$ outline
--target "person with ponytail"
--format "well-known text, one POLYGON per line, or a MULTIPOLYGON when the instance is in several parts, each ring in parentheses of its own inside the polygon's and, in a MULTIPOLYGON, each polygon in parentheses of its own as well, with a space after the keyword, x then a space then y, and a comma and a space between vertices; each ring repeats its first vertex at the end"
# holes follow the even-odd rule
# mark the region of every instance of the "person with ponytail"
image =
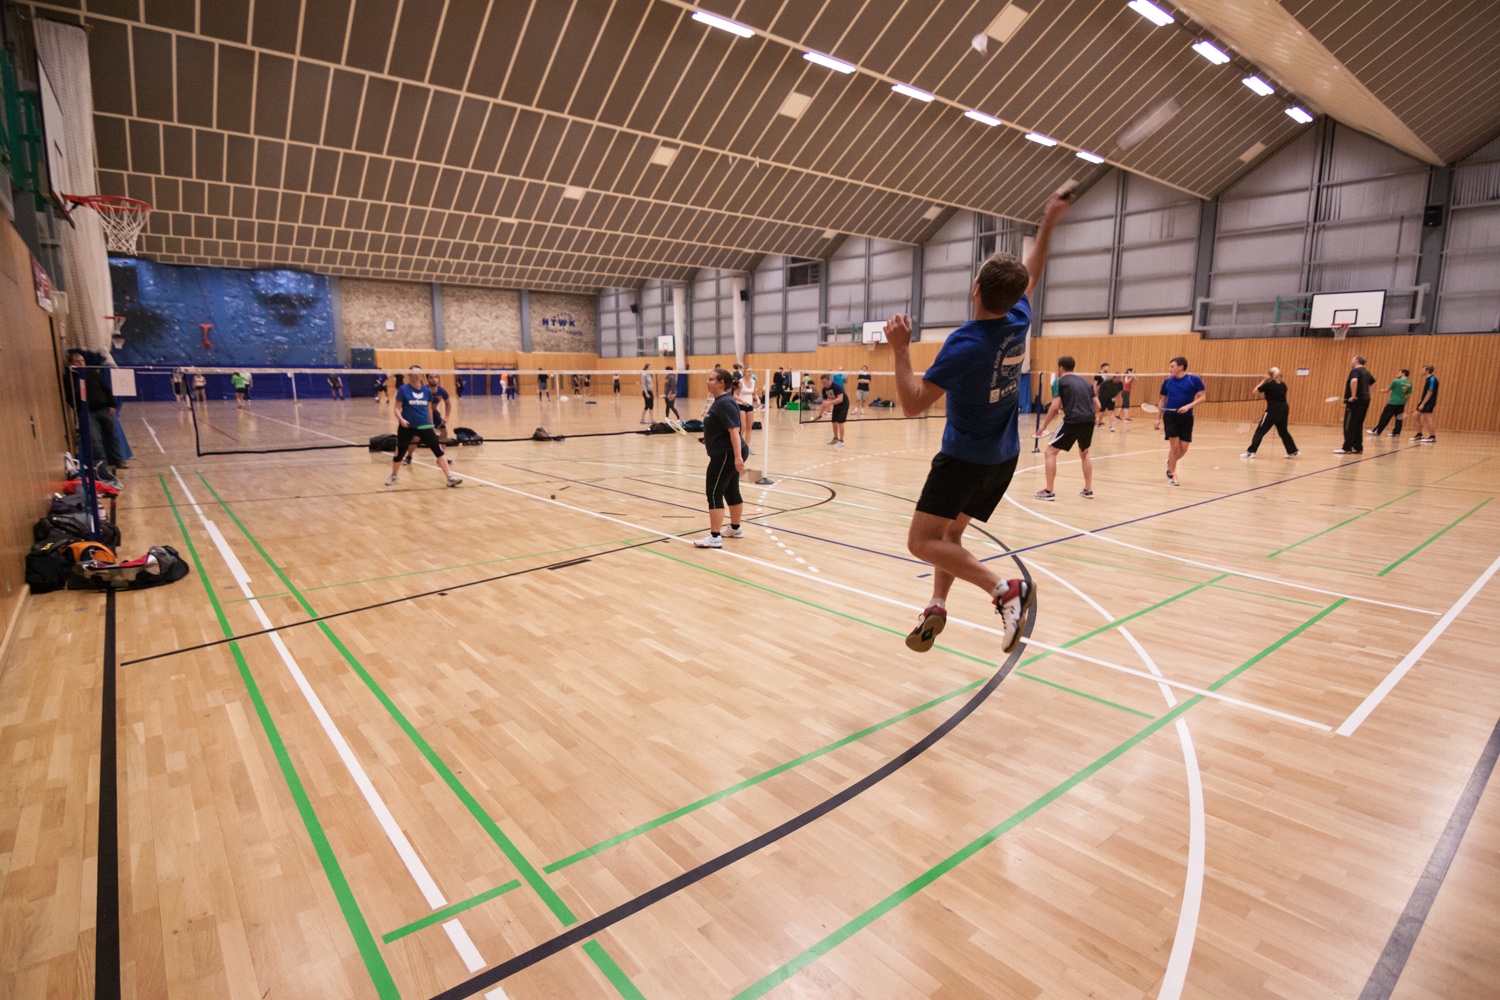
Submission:
POLYGON ((1299 453, 1295 443, 1288 430, 1289 407, 1287 401, 1287 388, 1279 368, 1272 366, 1256 388, 1265 398, 1266 410, 1258 424, 1249 448, 1241 457, 1254 459, 1264 437, 1274 427, 1278 433, 1289 457, 1296 457, 1299 453))

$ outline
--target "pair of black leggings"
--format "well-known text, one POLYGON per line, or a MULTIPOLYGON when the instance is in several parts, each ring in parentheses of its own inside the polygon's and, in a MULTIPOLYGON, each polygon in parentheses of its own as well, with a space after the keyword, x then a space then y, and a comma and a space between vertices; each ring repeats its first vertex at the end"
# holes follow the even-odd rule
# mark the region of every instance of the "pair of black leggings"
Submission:
POLYGON ((1400 437, 1402 433, 1404 418, 1405 405, 1387 404, 1384 409, 1375 430, 1376 435, 1382 434, 1389 422, 1394 418, 1394 432, 1393 436, 1400 437))
POLYGON ((1266 434, 1274 427, 1278 433, 1287 453, 1292 454, 1298 450, 1293 439, 1288 430, 1289 409, 1284 406, 1266 411, 1257 427, 1248 451, 1252 454, 1256 453, 1266 434))
POLYGON ((711 457, 706 475, 705 488, 709 510, 738 506, 743 503, 739 485, 739 474, 735 466, 735 458, 732 453, 722 453, 711 457))

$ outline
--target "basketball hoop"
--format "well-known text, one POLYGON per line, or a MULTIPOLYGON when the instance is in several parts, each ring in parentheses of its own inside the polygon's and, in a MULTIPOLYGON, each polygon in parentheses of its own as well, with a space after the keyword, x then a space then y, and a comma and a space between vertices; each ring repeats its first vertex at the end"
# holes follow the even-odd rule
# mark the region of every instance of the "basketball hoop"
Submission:
POLYGON ((111 342, 112 348, 118 350, 125 346, 126 341, 121 332, 127 317, 116 315, 105 315, 105 319, 110 324, 111 332, 111 342))
POLYGON ((105 195, 63 196, 74 205, 90 208, 98 214, 104 230, 107 249, 114 252, 132 254, 136 252, 138 239, 144 228, 152 206, 145 201, 121 196, 105 195))
POLYGON ((1337 341, 1345 340, 1348 334, 1350 328, 1350 324, 1344 323, 1332 325, 1333 338, 1337 341))

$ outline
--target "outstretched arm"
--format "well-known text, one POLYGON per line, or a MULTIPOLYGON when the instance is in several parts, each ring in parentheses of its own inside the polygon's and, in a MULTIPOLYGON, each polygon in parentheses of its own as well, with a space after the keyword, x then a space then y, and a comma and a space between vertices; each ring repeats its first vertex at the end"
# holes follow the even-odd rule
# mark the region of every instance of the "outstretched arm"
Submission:
POLYGON ((895 377, 898 396, 901 402, 904 416, 913 417, 923 413, 945 393, 943 388, 916 376, 912 368, 909 350, 912 333, 910 318, 904 314, 896 314, 885 326, 886 337, 893 349, 895 377))
POLYGON ((1029 296, 1035 290, 1045 269, 1050 249, 1050 242, 1053 230, 1058 221, 1076 199, 1071 189, 1066 187, 1050 197, 1044 209, 1044 215, 1031 250, 1024 261, 1030 279, 1025 293, 1029 296))

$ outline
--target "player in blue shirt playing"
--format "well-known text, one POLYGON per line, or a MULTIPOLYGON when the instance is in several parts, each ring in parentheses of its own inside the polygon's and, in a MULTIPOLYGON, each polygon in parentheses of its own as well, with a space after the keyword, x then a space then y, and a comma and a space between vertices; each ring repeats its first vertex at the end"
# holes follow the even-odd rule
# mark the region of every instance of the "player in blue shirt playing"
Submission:
POLYGON ((920 378, 913 372, 910 355, 912 328, 908 315, 895 315, 884 328, 893 349, 897 391, 905 417, 918 416, 947 394, 947 414, 940 452, 934 458, 909 527, 908 548, 912 555, 934 566, 932 598, 905 643, 913 651, 926 652, 946 624, 946 599, 954 579, 962 579, 984 589, 1002 618, 1004 652, 1010 652, 1018 645, 1023 618, 1036 597, 1028 581, 1001 578, 961 545, 963 533, 971 520, 987 521, 1008 488, 1020 455, 1018 424, 1019 387, 1031 317, 1029 295, 1041 279, 1054 226, 1075 199, 1066 187, 1048 199, 1032 251, 1024 262, 1005 252, 992 255, 981 267, 971 289, 974 319, 949 335, 933 363, 920 378))
POLYGON ((449 487, 459 486, 464 481, 450 470, 434 426, 431 409, 433 395, 431 389, 423 383, 421 367, 413 365, 409 379, 396 388, 395 401, 398 412, 397 448, 394 455, 391 475, 385 482, 386 486, 396 485, 402 459, 415 438, 432 451, 449 487))
POLYGON ((1169 376, 1162 384, 1159 403, 1160 413, 1155 424, 1156 430, 1165 427, 1164 436, 1168 443, 1166 474, 1168 484, 1175 487, 1181 485, 1176 476, 1179 461, 1187 452, 1192 439, 1194 419, 1192 410, 1205 399, 1205 387, 1200 377, 1187 373, 1188 363, 1186 358, 1179 356, 1169 362, 1169 376))

